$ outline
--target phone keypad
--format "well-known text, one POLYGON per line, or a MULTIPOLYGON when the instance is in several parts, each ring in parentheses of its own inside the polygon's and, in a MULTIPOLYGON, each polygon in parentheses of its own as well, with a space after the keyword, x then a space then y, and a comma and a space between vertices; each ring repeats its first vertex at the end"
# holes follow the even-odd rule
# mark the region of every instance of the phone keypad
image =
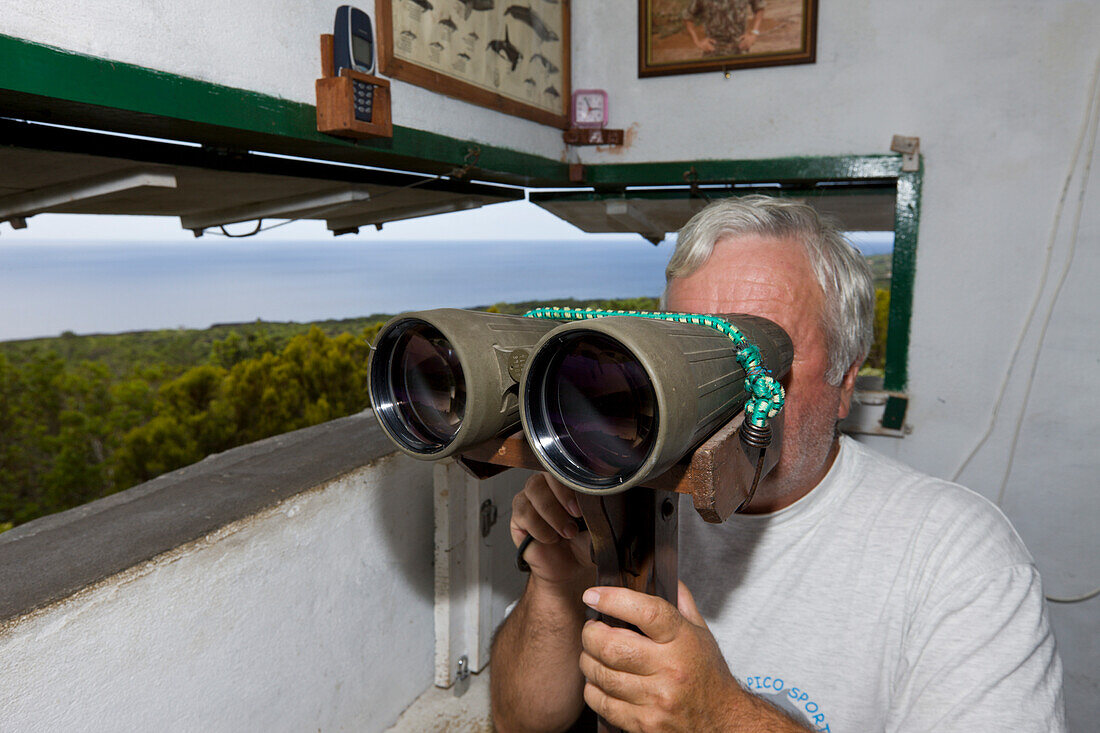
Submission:
POLYGON ((361 121, 368 122, 372 122, 372 116, 374 85, 369 83, 356 80, 353 80, 354 102, 354 114, 355 118, 361 121))

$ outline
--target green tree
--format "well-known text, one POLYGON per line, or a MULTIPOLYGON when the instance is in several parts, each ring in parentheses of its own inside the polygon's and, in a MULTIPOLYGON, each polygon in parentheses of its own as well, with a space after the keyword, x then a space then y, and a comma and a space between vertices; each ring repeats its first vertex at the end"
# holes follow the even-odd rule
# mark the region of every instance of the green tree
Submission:
POLYGON ((216 340, 211 344, 211 352, 210 361, 213 365, 228 369, 245 360, 258 358, 267 353, 272 353, 277 350, 275 342, 262 327, 248 331, 243 338, 236 330, 231 330, 224 339, 216 340))
POLYGON ((111 376, 106 366, 100 363, 84 362, 73 369, 67 369, 58 375, 55 383, 60 402, 57 431, 43 438, 50 460, 40 480, 42 507, 46 512, 54 512, 111 492, 112 486, 106 461, 113 442, 109 419, 111 411, 110 384, 111 376))
POLYGON ((874 339, 867 359, 864 365, 865 369, 883 370, 885 366, 886 354, 886 341, 889 318, 890 290, 883 288, 876 288, 875 295, 874 326, 874 339))

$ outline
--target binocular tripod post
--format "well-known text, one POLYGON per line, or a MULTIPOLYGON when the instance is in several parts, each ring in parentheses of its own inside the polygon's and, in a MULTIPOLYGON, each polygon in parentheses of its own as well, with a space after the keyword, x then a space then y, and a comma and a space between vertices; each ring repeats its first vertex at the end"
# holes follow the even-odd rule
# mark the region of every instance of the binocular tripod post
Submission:
MULTIPOLYGON (((620 493, 576 493, 591 539, 599 585, 625 587, 662 598, 676 606, 678 586, 678 494, 689 494, 697 511, 707 522, 720 523, 750 500, 759 479, 772 470, 778 461, 783 437, 783 413, 770 420, 771 438, 767 443, 741 429, 744 415, 740 413, 691 454, 660 477, 620 493)), ((522 431, 508 437, 485 442, 458 456, 458 463, 477 478, 486 478, 513 467, 542 470, 522 431)), ((621 730, 601 718, 597 725, 597 733, 617 733, 621 730)), ((608 617, 600 617, 608 625, 625 626, 624 622, 608 617)))

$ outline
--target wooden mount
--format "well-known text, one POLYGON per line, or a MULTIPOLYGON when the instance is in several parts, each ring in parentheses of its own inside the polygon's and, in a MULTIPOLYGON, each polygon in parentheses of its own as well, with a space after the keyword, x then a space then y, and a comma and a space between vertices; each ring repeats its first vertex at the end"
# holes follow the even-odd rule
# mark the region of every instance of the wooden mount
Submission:
MULTIPOLYGON (((663 474, 645 482, 644 487, 690 495, 695 508, 703 519, 712 523, 721 523, 733 513, 748 497, 757 464, 747 456, 738 437, 738 429, 743 419, 743 412, 722 427, 692 453, 663 474)), ((458 457, 458 463, 478 478, 486 478, 509 468, 524 468, 539 471, 544 470, 521 431, 504 438, 494 439, 475 446, 458 457)), ((778 462, 783 436, 783 417, 782 413, 771 419, 772 441, 765 454, 762 476, 767 474, 778 462)))
POLYGON ((563 131, 563 139, 566 144, 577 146, 592 145, 609 145, 622 146, 624 141, 624 129, 590 128, 571 128, 563 131))
POLYGON ((321 63, 323 76, 316 81, 316 102, 317 128, 319 132, 343 137, 362 138, 393 137, 391 110, 390 81, 381 78, 345 68, 339 76, 335 76, 333 41, 332 34, 322 34, 321 39, 321 63), (355 118, 355 99, 354 80, 373 85, 372 120, 368 122, 355 118))

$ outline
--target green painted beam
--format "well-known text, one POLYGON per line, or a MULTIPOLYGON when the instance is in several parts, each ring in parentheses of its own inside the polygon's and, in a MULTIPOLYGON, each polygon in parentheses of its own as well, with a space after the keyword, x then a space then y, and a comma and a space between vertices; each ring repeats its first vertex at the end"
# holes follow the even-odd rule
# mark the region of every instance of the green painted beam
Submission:
MULTIPOLYGON (((796 185, 780 188, 769 186, 726 188, 706 188, 700 190, 700 198, 724 198, 754 194, 764 194, 780 198, 843 198, 878 193, 894 192, 896 187, 892 181, 883 181, 880 185, 854 186, 816 187, 812 185, 800 186, 796 185)), ((527 195, 532 202, 580 202, 584 203, 620 199, 625 196, 631 199, 650 200, 678 200, 688 198, 692 195, 691 188, 681 186, 674 188, 655 188, 616 190, 597 190, 541 192, 533 191, 527 195)))
POLYGON ((897 178, 900 173, 900 155, 865 155, 839 156, 780 158, 748 160, 709 160, 621 164, 605 164, 585 167, 585 184, 597 187, 609 187, 635 185, 681 185, 693 182, 738 182, 755 183, 797 181, 805 182, 828 181, 888 180, 897 178))
POLYGON ((891 294, 888 323, 884 388, 889 391, 902 391, 907 387, 909 345, 920 213, 920 201, 923 170, 922 158, 919 171, 899 173, 895 203, 895 238, 892 262, 891 294))
POLYGON ((393 139, 354 142, 317 132, 315 106, 245 90, 228 87, 133 65, 79 54, 0 34, 0 91, 0 111, 18 117, 23 107, 47 108, 50 122, 91 127, 98 119, 114 125, 111 129, 217 144, 223 139, 231 143, 246 140, 252 149, 391 167, 396 165, 435 172, 465 165, 472 149, 478 150, 476 177, 526 185, 560 185, 568 180, 568 165, 548 158, 395 125, 393 139))

